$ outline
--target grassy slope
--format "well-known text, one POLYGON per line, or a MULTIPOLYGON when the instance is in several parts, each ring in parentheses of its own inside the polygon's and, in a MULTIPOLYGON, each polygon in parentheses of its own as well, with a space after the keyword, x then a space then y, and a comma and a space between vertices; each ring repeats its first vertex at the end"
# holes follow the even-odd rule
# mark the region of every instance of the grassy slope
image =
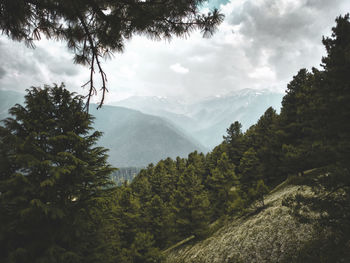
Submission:
POLYGON ((211 263, 218 262, 288 262, 297 256, 305 244, 314 239, 318 234, 314 225, 301 223, 291 216, 289 208, 282 205, 282 200, 287 197, 299 193, 303 195, 310 195, 311 191, 310 187, 291 185, 288 180, 277 187, 266 197, 266 208, 255 214, 241 218, 232 220, 208 238, 200 242, 193 244, 184 245, 166 252, 166 263, 206 262, 211 263))

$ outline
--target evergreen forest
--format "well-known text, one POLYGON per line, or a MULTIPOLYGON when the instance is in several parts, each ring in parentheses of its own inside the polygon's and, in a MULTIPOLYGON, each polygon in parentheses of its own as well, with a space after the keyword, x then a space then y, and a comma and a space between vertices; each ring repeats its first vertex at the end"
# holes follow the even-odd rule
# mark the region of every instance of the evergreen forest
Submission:
POLYGON ((327 53, 322 59, 321 69, 300 69, 287 86, 280 114, 270 106, 257 122, 244 132, 238 121, 232 123, 223 137, 223 141, 207 154, 192 151, 187 158, 165 159, 140 171, 131 169, 119 172, 128 180, 133 173, 139 173, 131 182, 124 181, 117 186, 110 178, 117 170, 108 163, 108 150, 95 144, 102 134, 92 129, 93 117, 87 113, 84 98, 68 91, 63 84, 29 88, 23 105, 14 105, 10 110, 11 117, 3 120, 0 129, 0 262, 8 263, 39 262, 63 263, 110 262, 162 262, 166 250, 182 241, 195 242, 208 237, 228 220, 265 209, 265 196, 274 188, 291 177, 323 191, 322 198, 302 197, 285 200, 284 205, 291 207, 300 220, 309 220, 297 211, 302 204, 308 204, 311 210, 321 213, 321 217, 314 219, 321 226, 331 228, 334 236, 330 241, 325 242, 306 256, 301 254, 298 262, 335 262, 343 257, 349 259, 350 215, 350 20, 348 15, 337 17, 330 37, 324 37, 322 41, 327 53), (324 176, 308 178, 309 171, 317 171, 324 176), (323 252, 332 250, 332 255, 323 252))

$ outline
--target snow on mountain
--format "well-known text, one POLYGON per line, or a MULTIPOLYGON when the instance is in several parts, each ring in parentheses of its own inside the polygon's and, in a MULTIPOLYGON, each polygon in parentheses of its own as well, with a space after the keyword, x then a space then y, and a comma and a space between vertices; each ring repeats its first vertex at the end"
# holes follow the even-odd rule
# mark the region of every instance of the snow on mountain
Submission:
POLYGON ((230 124, 237 120, 241 122, 244 130, 248 128, 257 121, 267 108, 271 106, 278 111, 280 110, 283 94, 264 90, 242 89, 244 90, 235 91, 225 95, 219 95, 205 99, 196 103, 185 103, 171 98, 147 97, 131 97, 125 100, 113 103, 115 105, 139 110, 145 113, 156 115, 167 119, 180 127, 205 146, 209 148, 213 148, 221 142, 222 138, 230 124))

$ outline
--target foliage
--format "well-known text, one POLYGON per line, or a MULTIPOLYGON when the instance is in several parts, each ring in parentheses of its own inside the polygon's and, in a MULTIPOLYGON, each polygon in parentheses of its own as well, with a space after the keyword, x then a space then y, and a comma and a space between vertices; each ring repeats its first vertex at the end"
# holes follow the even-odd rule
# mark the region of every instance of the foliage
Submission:
MULTIPOLYGON (((348 120, 350 112, 349 104, 350 94, 349 60, 350 42, 350 27, 349 14, 336 18, 336 26, 332 29, 333 33, 331 37, 322 38, 327 51, 327 56, 322 59, 324 71, 313 71, 313 82, 307 87, 313 91, 314 96, 306 97, 306 103, 314 108, 315 115, 310 127, 312 140, 311 144, 314 159, 310 156, 304 157, 306 162, 312 163, 318 167, 323 166, 322 171, 316 179, 309 182, 318 197, 298 197, 293 200, 286 200, 286 205, 292 207, 295 215, 302 220, 316 221, 321 228, 330 229, 331 237, 324 239, 319 239, 310 244, 311 249, 303 253, 300 260, 306 260, 312 262, 326 262, 330 260, 334 262, 341 262, 349 258, 348 248, 349 240, 350 208, 349 204, 350 192, 349 155, 350 151, 349 138, 350 127, 348 120), (314 214, 319 214, 319 218, 313 218, 301 212, 306 206, 314 214), (323 250, 312 251, 313 247, 320 245, 323 250), (325 249, 328 253, 322 253, 325 249)), ((302 143, 310 148, 310 139, 306 139, 302 143)), ((295 145, 296 149, 300 149, 304 145, 295 145)))
POLYGON ((0 132, 1 156, 0 181, 0 243, 1 249, 0 258, 1 262, 61 262, 110 262, 110 251, 103 233, 105 220, 102 216, 107 200, 108 188, 111 184, 108 177, 114 169, 107 164, 106 149, 93 146, 102 134, 91 129, 92 117, 84 112, 82 97, 76 96, 65 90, 63 85, 55 87, 31 88, 25 98, 25 106, 17 105, 11 108, 10 112, 13 117, 5 120, 0 132))
POLYGON ((229 156, 232 161, 236 167, 239 165, 240 159, 245 150, 245 146, 243 140, 243 134, 241 130, 242 126, 238 121, 235 121, 235 122, 231 124, 229 128, 227 130, 227 136, 223 136, 224 140, 224 141, 228 146, 228 150, 229 156))

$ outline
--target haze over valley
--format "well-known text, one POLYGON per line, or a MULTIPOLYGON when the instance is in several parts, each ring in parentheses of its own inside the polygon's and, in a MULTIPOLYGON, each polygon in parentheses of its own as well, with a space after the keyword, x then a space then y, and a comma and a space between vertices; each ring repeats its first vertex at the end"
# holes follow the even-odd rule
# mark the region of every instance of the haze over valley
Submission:
MULTIPOLYGON (((256 122, 266 109, 271 106, 279 111, 283 94, 266 91, 258 91, 246 89, 224 96, 209 98, 197 103, 185 103, 173 99, 154 97, 133 97, 111 104, 119 106, 106 105, 98 111, 93 103, 90 107, 90 113, 95 116, 94 127, 104 133, 99 141, 100 145, 109 149, 109 161, 116 167, 144 167, 151 163, 155 163, 162 159, 169 157, 174 158, 178 156, 185 157, 191 152, 196 151, 206 153, 222 142, 223 138, 229 125, 235 121, 241 121, 244 130, 256 122)), ((17 92, 0 90, 0 116, 3 120, 8 114, 8 108, 24 101, 24 95, 17 92)))
POLYGON ((120 101, 111 103, 111 104, 139 110, 145 113, 161 116, 175 124, 200 142, 206 149, 211 150, 217 145, 222 142, 223 135, 226 135, 226 129, 235 121, 240 121, 242 125, 243 130, 245 130, 255 123, 262 114, 268 107, 272 107, 278 111, 280 110, 282 98, 284 94, 265 90, 242 89, 225 95, 207 98, 193 103, 187 103, 171 98, 152 96, 154 97, 133 97, 120 101))

